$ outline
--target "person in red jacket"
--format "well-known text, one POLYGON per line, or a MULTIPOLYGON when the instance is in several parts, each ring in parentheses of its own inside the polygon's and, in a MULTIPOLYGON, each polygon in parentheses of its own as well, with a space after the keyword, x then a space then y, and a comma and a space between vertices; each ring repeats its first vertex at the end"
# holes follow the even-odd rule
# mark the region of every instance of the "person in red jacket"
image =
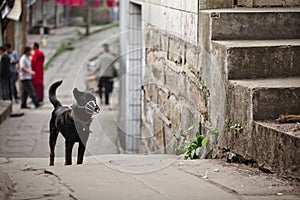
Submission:
POLYGON ((116 19, 115 18, 115 9, 117 5, 115 0, 108 0, 106 1, 107 7, 111 8, 110 9, 110 22, 113 23, 114 23, 116 19))
POLYGON ((40 50, 39 49, 39 45, 36 41, 34 44, 33 42, 32 48, 34 51, 34 53, 31 60, 32 70, 35 71, 35 75, 33 77, 32 81, 35 92, 37 97, 40 102, 43 102, 44 94, 44 61, 45 57, 43 52, 40 50))

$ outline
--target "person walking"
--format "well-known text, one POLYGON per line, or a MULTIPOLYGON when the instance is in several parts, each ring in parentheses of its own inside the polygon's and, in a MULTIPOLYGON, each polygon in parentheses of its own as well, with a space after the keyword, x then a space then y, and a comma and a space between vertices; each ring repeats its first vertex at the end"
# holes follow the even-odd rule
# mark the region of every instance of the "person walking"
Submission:
POLYGON ((27 46, 26 46, 24 50, 24 52, 20 59, 19 66, 20 64, 20 79, 22 83, 23 89, 21 101, 21 109, 29 109, 31 108, 27 106, 27 99, 28 95, 29 95, 33 102, 36 108, 38 108, 40 105, 39 101, 36 96, 32 83, 32 76, 36 75, 34 74, 36 73, 32 70, 30 57, 31 55, 31 48, 27 46))
POLYGON ((109 105, 109 97, 111 92, 112 94, 113 90, 113 78, 118 76, 116 75, 118 74, 113 62, 114 62, 115 58, 112 54, 109 49, 109 45, 104 43, 103 48, 104 52, 99 56, 99 64, 97 69, 98 73, 99 80, 98 85, 99 91, 99 95, 102 105, 102 96, 103 90, 104 88, 105 100, 105 105, 109 105))
POLYGON ((35 71, 35 75, 33 76, 33 80, 32 80, 35 91, 37 97, 40 102, 43 102, 44 96, 44 62, 45 58, 44 54, 39 48, 39 44, 36 42, 34 42, 32 46, 32 48, 34 51, 31 62, 33 72, 34 71, 35 71))
POLYGON ((1 55, 0 64, 0 77, 1 95, 1 99, 4 100, 12 100, 11 88, 10 79, 10 60, 9 56, 5 53, 5 49, 2 45, 0 48, 0 57, 1 55))
POLYGON ((115 18, 115 11, 117 4, 115 0, 108 0, 106 1, 107 7, 111 8, 110 9, 110 13, 109 11, 110 17, 110 22, 113 23, 114 23, 116 19, 115 18))
POLYGON ((17 65, 19 61, 19 59, 18 55, 16 51, 12 49, 12 47, 10 43, 8 43, 4 46, 6 47, 6 52, 10 59, 10 80, 12 96, 17 104, 19 102, 19 98, 17 89, 16 84, 19 75, 18 74, 17 65))

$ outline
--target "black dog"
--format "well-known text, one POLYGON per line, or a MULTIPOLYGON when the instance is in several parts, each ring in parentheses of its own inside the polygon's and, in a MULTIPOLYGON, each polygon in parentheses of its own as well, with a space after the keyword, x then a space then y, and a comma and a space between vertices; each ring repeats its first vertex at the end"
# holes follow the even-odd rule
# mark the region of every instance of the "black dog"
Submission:
POLYGON ((59 81, 52 84, 49 90, 49 101, 53 104, 54 108, 50 122, 50 135, 49 139, 50 151, 50 165, 54 165, 54 160, 55 154, 54 152, 57 138, 59 131, 64 136, 65 140, 65 165, 72 165, 72 149, 75 142, 79 142, 78 152, 77 159, 77 164, 82 164, 87 141, 90 133, 90 125, 92 121, 93 114, 97 113, 101 110, 96 103, 96 99, 94 95, 90 92, 81 92, 76 88, 72 91, 76 101, 71 108, 63 106, 56 98, 56 90, 62 83, 62 81, 59 81))

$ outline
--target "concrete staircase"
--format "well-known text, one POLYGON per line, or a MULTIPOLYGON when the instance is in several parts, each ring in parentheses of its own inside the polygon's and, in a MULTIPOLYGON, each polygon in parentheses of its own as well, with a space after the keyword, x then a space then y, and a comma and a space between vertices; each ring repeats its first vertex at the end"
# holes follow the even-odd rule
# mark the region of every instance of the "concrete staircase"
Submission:
POLYGON ((240 123, 243 127, 243 131, 236 133, 225 131, 219 142, 220 147, 227 149, 240 155, 246 159, 254 161, 260 166, 281 174, 300 178, 300 125, 294 124, 280 124, 275 121, 281 114, 300 114, 300 8, 251 8, 249 9, 225 9, 201 11, 202 23, 211 27, 206 33, 210 36, 210 50, 215 53, 216 57, 225 73, 226 103, 226 111, 227 119, 231 119, 235 123, 240 123))

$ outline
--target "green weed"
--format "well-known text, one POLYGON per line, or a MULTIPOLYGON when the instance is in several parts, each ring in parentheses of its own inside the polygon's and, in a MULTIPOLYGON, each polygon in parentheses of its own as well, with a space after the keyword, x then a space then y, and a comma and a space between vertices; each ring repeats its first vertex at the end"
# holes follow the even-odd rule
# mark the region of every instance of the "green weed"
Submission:
MULTIPOLYGON (((179 147, 178 150, 179 151, 182 153, 184 153, 184 159, 189 159, 187 158, 194 159, 199 159, 201 155, 203 152, 203 147, 207 146, 208 138, 203 136, 200 131, 197 131, 194 138, 187 144, 182 148, 183 147, 179 147)), ((189 132, 193 129, 193 126, 192 126, 186 130, 189 132)))

